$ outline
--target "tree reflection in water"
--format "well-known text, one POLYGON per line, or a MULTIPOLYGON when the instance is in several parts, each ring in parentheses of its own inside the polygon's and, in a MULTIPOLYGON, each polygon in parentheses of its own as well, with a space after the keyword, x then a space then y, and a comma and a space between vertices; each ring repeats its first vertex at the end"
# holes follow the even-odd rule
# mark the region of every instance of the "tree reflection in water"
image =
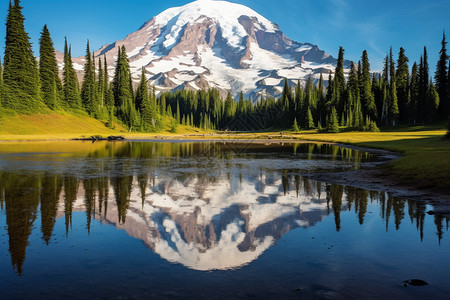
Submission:
MULTIPOLYGON (((70 237, 73 211, 86 212, 86 231, 91 232, 92 219, 114 224, 132 236, 140 239, 166 260, 197 270, 224 270, 240 267, 253 261, 285 234, 295 228, 313 226, 329 215, 333 215, 337 233, 343 229, 341 215, 342 211, 353 211, 360 225, 364 224, 369 204, 378 206, 387 230, 399 230, 406 216, 416 224, 420 239, 424 239, 424 225, 426 205, 422 202, 399 199, 385 193, 311 180, 306 174, 313 171, 356 169, 375 158, 368 153, 325 144, 289 144, 279 145, 208 143, 100 143, 87 152, 56 149, 54 153, 37 152, 26 157, 17 154, 3 157, 4 169, 0 174, 0 209, 5 212, 10 254, 12 266, 18 274, 22 273, 29 238, 35 222, 40 215, 42 239, 49 245, 57 219, 64 218, 66 236, 70 237)), ((438 241, 443 238, 445 217, 435 215, 434 220, 438 241)))

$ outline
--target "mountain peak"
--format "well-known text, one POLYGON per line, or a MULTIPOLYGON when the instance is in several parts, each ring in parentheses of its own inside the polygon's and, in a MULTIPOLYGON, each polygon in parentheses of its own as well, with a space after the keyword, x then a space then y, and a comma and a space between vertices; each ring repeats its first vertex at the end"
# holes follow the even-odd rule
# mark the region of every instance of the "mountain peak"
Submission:
POLYGON ((221 30, 223 36, 229 43, 231 47, 243 49, 241 43, 243 38, 248 34, 239 22, 239 18, 244 15, 249 17, 256 18, 260 24, 264 26, 266 31, 274 32, 277 30, 274 24, 265 18, 246 6, 225 1, 202 0, 198 0, 180 7, 176 7, 168 9, 154 18, 156 25, 165 26, 166 30, 164 31, 165 39, 163 43, 166 48, 170 48, 176 43, 176 39, 186 24, 192 24, 204 22, 204 18, 208 18, 217 23, 221 30))
MULTIPOLYGON (((216 88, 225 96, 230 90, 234 98, 241 92, 255 100, 262 96, 279 96, 283 88, 283 79, 287 78, 292 86, 299 82, 305 82, 309 77, 317 81, 321 73, 327 74, 335 68, 336 60, 313 44, 296 42, 285 36, 278 26, 253 10, 243 5, 224 1, 198 0, 180 7, 169 8, 153 18, 138 30, 130 34, 124 39, 105 46, 95 52, 96 56, 106 56, 112 77, 119 46, 126 46, 133 81, 139 82, 142 68, 144 68, 150 84, 160 91, 182 89, 194 90, 216 88)), ((74 59, 76 65, 83 65, 82 58, 74 59)), ((349 68, 351 62, 346 62, 345 67, 349 68)))

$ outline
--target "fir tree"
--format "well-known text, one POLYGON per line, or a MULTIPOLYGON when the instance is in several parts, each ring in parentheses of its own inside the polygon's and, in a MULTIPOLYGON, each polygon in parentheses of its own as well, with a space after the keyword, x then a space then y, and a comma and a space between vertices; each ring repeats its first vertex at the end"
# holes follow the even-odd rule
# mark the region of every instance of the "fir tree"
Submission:
POLYGON ((420 59, 419 72, 419 94, 417 108, 418 116, 418 120, 423 122, 430 119, 426 116, 427 106, 427 95, 429 88, 429 69, 427 51, 426 47, 424 47, 424 52, 420 59))
POLYGON ((85 110, 92 116, 98 117, 98 98, 97 100, 98 93, 96 85, 95 73, 95 69, 93 63, 93 59, 91 55, 89 41, 87 43, 85 60, 84 71, 84 77, 82 85, 81 94, 81 98, 82 104, 85 110))
POLYGON ((306 127, 309 129, 313 129, 314 127, 314 120, 312 115, 311 110, 309 107, 306 114, 306 127))
POLYGON ((328 119, 327 128, 326 126, 326 131, 332 133, 338 133, 339 131, 339 127, 337 113, 336 109, 333 106, 330 115, 328 119))
POLYGON ((133 100, 133 96, 131 84, 131 77, 129 65, 125 47, 123 46, 119 48, 115 74, 113 84, 114 101, 116 109, 116 116, 127 126, 130 131, 137 125, 138 121, 138 117, 133 100))
POLYGON ((147 80, 145 74, 145 69, 143 68, 141 76, 141 80, 137 90, 137 94, 136 98, 142 98, 140 107, 140 111, 142 123, 143 130, 154 131, 158 129, 159 125, 159 121, 156 104, 156 98, 153 93, 149 93, 148 88, 147 80))
POLYGON ((26 33, 24 25, 24 18, 22 14, 22 8, 19 0, 15 0, 13 5, 10 3, 7 17, 6 28, 6 39, 4 56, 3 77, 4 88, 6 91, 6 96, 4 106, 19 111, 30 111, 42 106, 40 95, 40 90, 39 73, 36 60, 34 56, 28 34, 26 33))
POLYGON ((167 115, 166 101, 164 93, 163 95, 162 93, 159 99, 159 105, 160 113, 162 116, 167 115))
POLYGON ((441 119, 445 119, 449 116, 450 112, 450 99, 448 81, 448 73, 450 70, 448 70, 447 62, 449 57, 447 54, 446 43, 447 45, 446 37, 444 31, 443 38, 441 44, 442 46, 440 52, 439 51, 440 56, 436 66, 435 77, 436 89, 439 95, 441 102, 439 108, 439 114, 441 119))
POLYGON ((419 75, 417 63, 415 62, 412 67, 411 72, 410 87, 410 91, 409 102, 407 106, 408 107, 409 123, 411 123, 415 124, 417 119, 417 112, 419 100, 419 75))
POLYGON ((179 123, 181 123, 180 112, 180 106, 178 101, 177 100, 176 113, 176 121, 179 123))
POLYGON ((78 82, 77 75, 73 67, 70 48, 68 47, 67 38, 65 39, 64 56, 63 81, 63 93, 64 97, 63 106, 69 109, 74 110, 81 109, 81 100, 80 95, 78 89, 78 82))
POLYGON ((105 104, 104 77, 104 70, 102 66, 102 62, 100 57, 99 56, 98 63, 98 73, 96 86, 97 88, 97 95, 98 105, 102 108, 103 108, 105 104))
POLYGON ((408 120, 408 111, 407 107, 410 100, 409 98, 410 94, 409 87, 409 67, 408 65, 409 59, 406 57, 404 48, 400 48, 397 64, 396 76, 395 80, 397 92, 399 113, 400 120, 404 121, 404 122, 408 120))
POLYGON ((104 60, 103 67, 104 68, 103 75, 103 84, 104 100, 106 105, 110 108, 114 106, 114 100, 113 87, 109 83, 108 65, 106 60, 106 56, 104 56, 104 60))
POLYGON ((242 115, 243 114, 245 109, 244 108, 244 98, 243 93, 241 90, 239 97, 239 101, 237 105, 237 109, 236 112, 238 115, 242 115))
POLYGON ((355 99, 355 102, 353 114, 353 119, 354 127, 360 129, 362 128, 364 120, 363 119, 362 107, 359 95, 359 93, 355 99))
POLYGON ((321 72, 319 79, 318 86, 318 95, 317 112, 316 117, 319 123, 321 123, 323 119, 327 118, 323 115, 323 113, 325 109, 325 103, 324 86, 323 77, 321 72))
POLYGON ((297 119, 295 118, 294 118, 294 122, 292 126, 292 130, 295 132, 299 132, 300 130, 297 123, 297 119))
POLYGON ((425 109, 425 121, 430 123, 436 120, 438 115, 438 111, 439 105, 440 100, 439 95, 432 81, 430 80, 429 86, 426 97, 425 109))
POLYGON ((360 79, 361 96, 361 100, 365 113, 371 117, 371 119, 377 119, 377 108, 376 108, 374 96, 372 92, 371 85, 370 70, 370 66, 368 57, 366 49, 364 50, 362 56, 362 67, 360 79))
POLYGON ((286 77, 284 80, 284 85, 282 94, 281 99, 282 110, 284 111, 288 111, 290 106, 290 103, 292 99, 292 93, 289 86, 288 80, 286 77))
POLYGON ((49 108, 54 109, 59 105, 60 99, 60 95, 62 88, 61 82, 59 78, 59 72, 55 55, 55 52, 53 44, 47 25, 44 25, 43 31, 42 31, 40 39, 40 51, 39 68, 41 87, 41 95, 44 102, 49 108))
POLYGON ((145 69, 146 68, 142 67, 141 75, 141 79, 136 91, 135 100, 135 108, 140 112, 142 112, 143 103, 144 101, 149 99, 149 93, 147 81, 145 73, 145 69))
POLYGON ((336 103, 335 104, 338 108, 338 113, 343 112, 345 104, 344 105, 345 93, 345 87, 344 64, 344 51, 343 47, 340 47, 338 56, 337 65, 335 71, 334 83, 335 99, 336 103))
POLYGON ((397 91, 396 84, 394 80, 390 88, 390 104, 389 111, 392 124, 394 127, 398 118, 399 112, 398 104, 397 91))

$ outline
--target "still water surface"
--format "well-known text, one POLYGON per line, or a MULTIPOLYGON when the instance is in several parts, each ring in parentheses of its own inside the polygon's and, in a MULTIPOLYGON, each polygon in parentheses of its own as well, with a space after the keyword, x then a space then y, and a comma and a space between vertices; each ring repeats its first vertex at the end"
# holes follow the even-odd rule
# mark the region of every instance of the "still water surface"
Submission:
POLYGON ((379 159, 374 155, 356 150, 323 144, 249 144, 214 142, 188 143, 120 142, 116 143, 57 142, 53 143, 0 143, 0 282, 2 299, 41 298, 109 298, 228 299, 232 298, 279 299, 447 299, 450 294, 450 245, 448 241, 448 220, 442 216, 425 214, 430 208, 426 204, 393 197, 382 191, 371 191, 308 179, 308 175, 315 172, 328 172, 364 168, 366 163, 379 159), (420 279, 429 283, 424 286, 405 285, 404 280, 420 279))

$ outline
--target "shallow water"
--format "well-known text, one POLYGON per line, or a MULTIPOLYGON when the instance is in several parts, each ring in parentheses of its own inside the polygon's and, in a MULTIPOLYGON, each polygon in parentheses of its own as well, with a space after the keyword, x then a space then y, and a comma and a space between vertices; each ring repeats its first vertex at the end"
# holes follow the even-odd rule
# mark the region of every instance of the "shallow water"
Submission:
POLYGON ((249 144, 214 142, 190 143, 117 142, 113 143, 61 142, 53 143, 0 143, 0 279, 3 298, 141 298, 145 297, 195 299, 263 298, 352 299, 447 299, 449 294, 450 245, 448 241, 448 220, 439 215, 428 215, 429 207, 422 202, 396 198, 383 191, 371 191, 312 180, 307 176, 311 173, 364 168, 366 164, 380 159, 376 155, 326 144, 249 144), (429 284, 422 286, 413 286, 403 281, 420 278, 429 284))

